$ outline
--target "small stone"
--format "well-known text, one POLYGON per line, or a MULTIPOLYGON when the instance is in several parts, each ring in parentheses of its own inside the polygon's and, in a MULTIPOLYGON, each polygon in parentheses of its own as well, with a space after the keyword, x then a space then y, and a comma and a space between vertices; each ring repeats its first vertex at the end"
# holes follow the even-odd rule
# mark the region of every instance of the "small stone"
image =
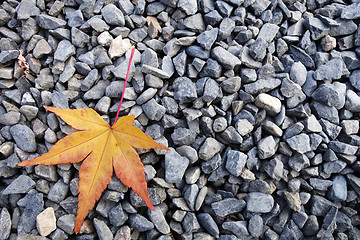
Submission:
POLYGON ((235 239, 240 239, 244 237, 244 236, 248 236, 249 234, 247 230, 247 221, 232 221, 228 222, 225 222, 221 225, 223 229, 231 232, 231 233, 235 234, 237 238, 235 239))
POLYGON ((271 114, 276 114, 280 112, 281 110, 281 102, 280 100, 265 93, 260 93, 262 94, 259 94, 255 101, 255 105, 262 108, 266 109, 271 114))
POLYGON ((346 108, 347 109, 354 112, 360 112, 360 96, 358 96, 355 92, 351 90, 347 90, 346 95, 346 102, 345 106, 346 108))
POLYGON ((157 230, 163 234, 167 234, 170 233, 170 227, 167 222, 162 212, 160 207, 155 206, 155 211, 148 209, 147 213, 151 221, 155 226, 157 230))
POLYGON ((253 237, 258 238, 261 236, 263 228, 263 220, 262 218, 258 213, 250 218, 248 228, 249 232, 253 237))
POLYGON ((217 153, 221 151, 224 147, 225 146, 216 140, 217 139, 211 138, 207 138, 204 142, 199 151, 199 158, 205 160, 205 161, 210 159, 217 153))
POLYGON ((0 116, 0 123, 4 125, 9 126, 14 125, 18 123, 20 119, 20 115, 22 115, 18 112, 9 112, 0 116))
POLYGON ((314 235, 318 232, 319 228, 319 224, 316 216, 314 215, 310 215, 308 219, 305 224, 303 229, 305 237, 306 236, 310 236, 314 235))
POLYGON ((320 43, 322 50, 326 52, 330 51, 336 47, 336 38, 329 36, 331 35, 327 35, 321 39, 320 43))
POLYGON ((48 194, 48 199, 54 202, 60 203, 61 201, 65 199, 69 189, 69 185, 67 184, 65 184, 63 180, 59 180, 53 185, 48 194))
POLYGON ((318 195, 313 195, 311 199, 311 213, 316 216, 325 216, 331 208, 333 205, 330 201, 318 195))
POLYGON ((59 18, 57 18, 44 14, 39 14, 41 15, 36 14, 36 20, 39 26, 47 30, 53 30, 65 26, 67 22, 66 21, 59 18))
POLYGON ((193 0, 181 0, 177 1, 177 7, 182 10, 187 14, 185 15, 191 15, 195 14, 198 10, 198 5, 197 1, 193 0))
POLYGON ((291 148, 301 154, 311 151, 310 144, 310 139, 308 135, 306 134, 299 134, 287 139, 286 140, 286 141, 291 148))
POLYGON ((190 210, 194 211, 195 209, 195 204, 196 198, 199 192, 199 187, 195 184, 191 184, 184 193, 184 199, 186 202, 190 210))
POLYGON ((55 230, 56 230, 56 219, 54 210, 52 207, 48 207, 38 215, 37 214, 36 221, 36 227, 38 231, 41 236, 47 236, 55 230))
POLYGON ((213 57, 225 68, 231 70, 241 65, 241 63, 240 59, 235 56, 231 53, 223 48, 219 46, 214 48, 213 48, 211 52, 213 57))
POLYGON ((284 168, 283 163, 279 160, 275 158, 270 160, 267 165, 265 165, 264 169, 265 171, 271 178, 276 179, 281 179, 283 176, 283 172, 284 168))
POLYGON ((100 219, 95 218, 93 221, 97 234, 100 240, 108 240, 113 239, 113 235, 109 228, 104 221, 98 220, 100 219))
POLYGON ((257 38, 258 39, 262 38, 263 39, 269 43, 271 43, 275 37, 278 32, 280 28, 277 25, 269 23, 267 23, 262 26, 258 35, 257 38))
POLYGON ((147 220, 146 218, 139 214, 131 214, 129 218, 129 222, 131 226, 132 227, 136 229, 137 231, 142 232, 149 230, 153 228, 154 228, 154 224, 147 220))
POLYGON ((175 183, 181 181, 181 180, 184 175, 187 168, 189 164, 189 160, 185 157, 180 156, 173 148, 165 154, 165 178, 166 182, 171 183, 175 183))
POLYGON ((36 16, 40 14, 40 9, 34 4, 36 3, 31 0, 22 0, 16 9, 17 13, 17 19, 22 20, 26 20, 30 18, 32 16, 36 16))
POLYGON ((184 26, 190 30, 194 31, 195 32, 202 32, 205 30, 205 26, 206 27, 202 17, 202 14, 198 13, 184 19, 184 26))
POLYGON ((75 54, 75 48, 71 43, 70 41, 66 40, 62 40, 58 45, 54 54, 54 59, 60 61, 60 62, 64 62, 71 56, 75 54))
POLYGON ((227 152, 226 159, 227 159, 226 162, 225 168, 233 175, 237 177, 241 174, 246 163, 247 157, 247 155, 239 151, 234 150, 230 150, 227 152))
POLYGON ((108 52, 110 59, 112 59, 116 57, 120 57, 124 55, 128 49, 130 49, 131 44, 129 39, 123 39, 121 35, 120 35, 113 39, 112 41, 108 52))
POLYGON ((161 105, 157 103, 155 99, 151 99, 151 100, 142 105, 142 108, 145 113, 149 119, 157 121, 160 121, 163 116, 164 116, 166 109, 161 105))
POLYGON ((360 90, 360 70, 356 70, 352 72, 349 78, 350 78, 350 81, 353 87, 354 87, 358 90, 360 90))
POLYGON ((318 18, 313 17, 309 17, 305 19, 305 24, 309 30, 310 30, 312 39, 315 41, 320 39, 326 35, 327 35, 330 29, 318 18))
POLYGON ((247 211, 257 213, 266 213, 270 212, 274 205, 274 200, 272 196, 268 194, 257 192, 252 192, 247 195, 246 199, 247 205, 246 203, 247 211))
POLYGON ((356 19, 360 18, 360 6, 359 2, 355 2, 355 3, 348 5, 344 8, 342 9, 341 14, 341 18, 344 19, 356 19))
POLYGON ((128 218, 128 214, 125 212, 124 211, 121 205, 122 204, 119 204, 117 205, 111 209, 108 215, 109 215, 109 219, 111 224, 118 227, 119 226, 123 225, 127 220, 128 218))
POLYGON ((360 192, 360 178, 352 174, 348 174, 346 177, 348 181, 352 187, 356 192, 358 195, 360 192))
POLYGON ((4 67, 0 69, 0 78, 4 79, 8 79, 9 80, 13 78, 13 73, 14 69, 9 67, 4 67))
POLYGON ((175 57, 173 59, 174 66, 179 76, 183 76, 185 73, 186 62, 187 56, 185 51, 183 51, 180 53, 175 57))
POLYGON ((228 198, 223 200, 212 203, 211 206, 212 209, 216 215, 216 216, 221 217, 225 217, 228 215, 242 211, 246 204, 244 200, 240 200, 233 198, 228 198))
MULTIPOLYGON (((44 204, 43 195, 44 194, 38 193, 34 190, 31 194, 27 194, 25 199, 25 208, 23 212, 20 217, 17 228, 17 233, 19 234, 23 233, 27 233, 34 229, 36 226, 36 216, 42 212, 44 204)), ((19 200, 18 203, 20 202, 19 200)))
POLYGON ((290 54, 292 58, 296 61, 298 61, 302 63, 305 67, 312 69, 314 69, 315 65, 315 63, 314 61, 309 54, 304 51, 303 49, 298 47, 294 45, 291 45, 290 48, 290 54))
POLYGON ((307 76, 307 71, 304 65, 300 62, 296 62, 291 66, 290 73, 290 78, 293 82, 298 84, 301 86, 305 83, 307 76))
POLYGON ((10 128, 10 132, 16 143, 18 147, 22 150, 26 152, 35 152, 36 150, 36 144, 35 135, 33 131, 28 127, 24 125, 18 124, 16 124, 10 128))
POLYGON ((97 32, 101 32, 108 31, 110 28, 108 24, 100 18, 96 16, 93 17, 92 17, 86 22, 97 32))
POLYGON ((48 43, 45 39, 41 39, 36 45, 33 51, 33 54, 35 58, 40 58, 51 53, 52 51, 52 49, 48 43))
POLYGON ((272 157, 275 153, 277 149, 277 143, 273 137, 274 136, 269 136, 265 138, 260 140, 257 145, 258 149, 258 154, 260 159, 266 159, 272 157))
POLYGON ((293 193, 285 191, 284 193, 283 193, 288 204, 289 208, 297 212, 300 212, 301 210, 301 204, 300 197, 299 193, 293 193))
POLYGON ((11 231, 12 221, 11 222, 11 217, 7 209, 8 208, 3 207, 0 214, 0 239, 8 239, 10 235, 11 231))
POLYGON ((108 24, 113 25, 120 26, 124 26, 125 24, 125 19, 123 13, 113 4, 108 4, 101 9, 101 13, 104 19, 108 24))
POLYGON ((251 44, 249 49, 250 53, 250 55, 255 59, 253 60, 259 61, 261 62, 264 58, 266 55, 266 50, 268 46, 268 42, 266 41, 262 38, 258 38, 251 44))
POLYGON ((213 29, 203 32, 197 37, 197 41, 204 49, 209 50, 210 50, 216 39, 217 38, 219 29, 217 28, 213 28, 213 29))
POLYGON ((15 59, 19 56, 19 51, 17 50, 10 50, 6 51, 2 51, 0 54, 0 64, 6 64, 11 61, 15 59))
POLYGON ((57 226, 65 232, 70 235, 74 234, 75 222, 75 215, 71 214, 66 214, 68 215, 62 215, 62 216, 58 218, 57 222, 57 226))
POLYGON ((198 220, 201 226, 203 226, 213 237, 218 238, 219 236, 219 229, 216 223, 210 215, 211 214, 205 213, 201 213, 197 215, 198 220))

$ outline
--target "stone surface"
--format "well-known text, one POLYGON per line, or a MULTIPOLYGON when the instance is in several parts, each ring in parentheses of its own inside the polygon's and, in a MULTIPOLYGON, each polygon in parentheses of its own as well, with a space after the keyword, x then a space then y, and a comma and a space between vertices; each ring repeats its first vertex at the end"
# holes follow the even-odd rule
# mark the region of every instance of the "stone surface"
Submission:
POLYGON ((47 236, 56 229, 56 219, 54 210, 52 207, 48 207, 38 215, 37 214, 36 221, 36 227, 38 231, 41 236, 47 236))

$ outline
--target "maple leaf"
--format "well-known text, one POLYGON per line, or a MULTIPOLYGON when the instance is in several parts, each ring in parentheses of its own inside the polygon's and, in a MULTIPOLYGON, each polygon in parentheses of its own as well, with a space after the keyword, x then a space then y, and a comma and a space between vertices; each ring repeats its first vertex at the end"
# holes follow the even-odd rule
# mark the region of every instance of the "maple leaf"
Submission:
POLYGON ((145 178, 144 167, 137 153, 133 148, 148 149, 154 148, 170 150, 166 147, 157 143, 150 137, 136 127, 132 126, 135 118, 134 115, 121 117, 112 127, 102 119, 92 108, 84 109, 62 109, 51 107, 44 107, 48 110, 56 114, 75 129, 80 130, 69 135, 60 140, 46 153, 39 157, 19 163, 18 166, 39 165, 47 165, 71 163, 77 163, 84 160, 79 171, 79 194, 78 209, 75 226, 75 233, 78 233, 82 224, 90 209, 92 209, 96 201, 110 182, 114 168, 116 176, 120 179, 122 183, 129 187, 143 199, 146 204, 150 209, 154 210, 147 191, 147 185, 145 178))

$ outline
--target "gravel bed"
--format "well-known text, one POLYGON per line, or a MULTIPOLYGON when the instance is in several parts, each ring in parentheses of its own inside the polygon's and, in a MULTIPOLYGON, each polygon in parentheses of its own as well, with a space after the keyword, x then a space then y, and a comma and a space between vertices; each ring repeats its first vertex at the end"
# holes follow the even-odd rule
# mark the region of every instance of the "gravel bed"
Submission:
POLYGON ((271 240, 310 239, 360 240, 360 160, 359 112, 360 107, 360 1, 352 0, 159 0, 4 0, 0 5, 0 239, 22 240, 67 239, 116 239, 205 240, 266 239, 271 240), (109 123, 113 123, 118 106, 129 60, 131 44, 136 47, 121 115, 134 114, 136 126, 170 150, 138 151, 144 164, 148 190, 156 211, 149 210, 139 196, 122 184, 115 176, 84 222, 80 234, 74 235, 80 164, 18 167, 18 163, 43 154, 60 139, 75 131, 54 114, 46 111, 42 106, 54 106, 60 108, 93 108, 109 123), (28 77, 17 61, 22 49, 30 70, 28 77))

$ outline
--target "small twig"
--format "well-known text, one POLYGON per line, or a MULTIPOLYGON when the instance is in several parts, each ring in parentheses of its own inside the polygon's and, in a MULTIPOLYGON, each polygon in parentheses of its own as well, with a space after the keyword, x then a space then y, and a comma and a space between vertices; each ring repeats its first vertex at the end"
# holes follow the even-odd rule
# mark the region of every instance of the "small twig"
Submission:
POLYGON ((122 93, 118 108, 116 117, 113 125, 111 126, 114 126, 118 119, 119 113, 120 113, 120 109, 122 104, 124 95, 126 88, 127 83, 130 70, 131 66, 132 59, 135 51, 135 47, 133 46, 131 46, 131 53, 128 66, 126 77, 122 93))

